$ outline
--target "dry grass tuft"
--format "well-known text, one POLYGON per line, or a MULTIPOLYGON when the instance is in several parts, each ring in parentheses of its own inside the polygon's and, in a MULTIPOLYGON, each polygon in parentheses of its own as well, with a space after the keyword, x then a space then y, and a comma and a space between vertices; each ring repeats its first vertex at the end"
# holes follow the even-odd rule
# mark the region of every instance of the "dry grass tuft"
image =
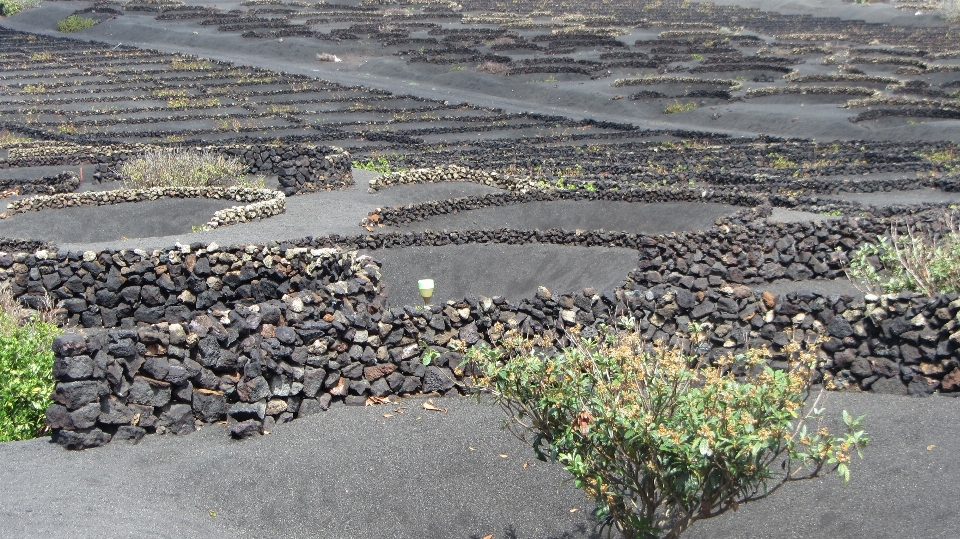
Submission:
POLYGON ((263 178, 247 179, 247 165, 238 159, 215 154, 205 151, 201 152, 179 148, 150 150, 143 155, 123 163, 117 171, 126 188, 143 189, 161 187, 205 187, 209 186, 263 188, 263 178))
POLYGON ((510 68, 507 64, 489 61, 485 61, 473 69, 477 72, 504 76, 509 72, 510 68))

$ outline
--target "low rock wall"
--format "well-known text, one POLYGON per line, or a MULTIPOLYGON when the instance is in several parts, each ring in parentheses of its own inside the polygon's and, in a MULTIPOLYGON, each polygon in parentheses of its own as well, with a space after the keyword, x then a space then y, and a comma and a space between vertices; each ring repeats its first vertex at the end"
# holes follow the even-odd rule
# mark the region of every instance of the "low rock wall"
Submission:
MULTIPOLYGON (((512 303, 501 297, 468 299, 427 308, 384 308, 378 293, 378 269, 372 259, 337 253, 312 260, 315 271, 309 280, 297 255, 284 257, 304 287, 216 305, 162 322, 64 336, 54 341, 56 389, 47 416, 57 442, 71 449, 93 447, 114 440, 137 440, 149 432, 181 434, 192 432, 198 424, 229 420, 235 437, 270 429, 274 424, 326 410, 335 402, 361 406, 378 398, 413 393, 469 393, 474 371, 460 352, 477 343, 497 344, 507 330, 552 337, 558 346, 564 343, 564 330, 578 324, 588 334, 597 323, 613 324, 629 316, 644 336, 680 344, 690 323, 698 323, 719 355, 741 351, 747 346, 767 345, 776 352, 790 340, 790 330, 809 340, 826 334, 825 360, 819 367, 820 380, 837 389, 856 387, 877 392, 920 395, 960 389, 960 373, 955 355, 960 339, 960 303, 955 295, 929 298, 909 294, 861 299, 801 292, 778 296, 757 293, 742 285, 714 287, 696 292, 667 284, 647 288, 634 284, 601 293, 591 289, 558 297, 543 288, 532 298, 512 303), (428 346, 439 352, 436 361, 426 365, 422 358, 428 346)), ((773 367, 785 365, 784 357, 774 354, 773 367)))
MULTIPOLYGON (((288 196, 321 190, 339 189, 352 185, 352 160, 349 153, 339 148, 318 146, 306 143, 291 142, 282 144, 251 144, 197 147, 196 150, 229 155, 244 160, 251 174, 262 173, 277 174, 282 191, 288 196)), ((97 170, 92 179, 95 184, 118 180, 116 169, 125 161, 159 146, 143 144, 127 144, 111 146, 91 146, 68 143, 49 143, 43 142, 10 149, 6 158, 0 160, 0 168, 66 165, 89 163, 97 164, 97 170)))
POLYGON ((0 218, 4 218, 26 212, 69 207, 110 205, 123 203, 148 201, 166 198, 204 198, 234 200, 244 204, 217 211, 211 219, 203 225, 204 230, 279 215, 285 211, 285 196, 280 192, 267 189, 256 189, 233 187, 169 187, 167 188, 135 189, 124 189, 109 191, 92 191, 80 193, 64 193, 52 195, 40 195, 19 200, 8 204, 6 211, 0 218))
POLYGON ((15 191, 20 195, 46 194, 67 193, 75 191, 80 184, 78 175, 72 171, 68 171, 57 175, 49 176, 37 179, 0 179, 0 191, 15 191))

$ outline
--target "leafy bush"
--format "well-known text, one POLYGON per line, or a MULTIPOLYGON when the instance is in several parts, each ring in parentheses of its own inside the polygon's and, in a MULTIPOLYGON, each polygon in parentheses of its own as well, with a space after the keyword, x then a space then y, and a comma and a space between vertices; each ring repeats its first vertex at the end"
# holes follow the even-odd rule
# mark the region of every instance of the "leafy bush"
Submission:
POLYGON ((697 104, 694 102, 682 103, 678 100, 676 100, 671 104, 664 108, 664 114, 671 114, 690 111, 697 109, 697 104))
POLYGON ((199 152, 178 148, 147 151, 144 155, 124 162, 117 171, 126 188, 141 189, 160 187, 199 187, 210 186, 263 188, 264 181, 261 176, 251 180, 246 178, 247 166, 241 160, 231 157, 213 154, 207 151, 199 152))
POLYGON ((60 32, 67 33, 75 32, 89 28, 97 24, 99 21, 95 19, 87 17, 83 17, 76 15, 72 15, 62 20, 58 21, 57 25, 60 32))
POLYGON ((10 16, 27 9, 41 6, 41 0, 0 0, 0 15, 6 16, 10 16))
POLYGON ((8 287, 4 286, 0 288, 0 442, 28 439, 40 436, 46 429, 44 411, 51 402, 49 397, 53 390, 52 370, 53 366, 52 340, 61 332, 43 313, 30 313, 21 307, 12 297, 8 287))
POLYGON ((852 253, 847 273, 849 278, 863 290, 875 293, 896 293, 907 290, 928 294, 960 292, 960 230, 949 214, 945 219, 946 227, 943 233, 936 232, 929 228, 908 226, 906 235, 900 234, 895 226, 891 228, 890 236, 880 236, 877 242, 865 244, 852 253))
MULTIPOLYGON (((847 432, 837 437, 820 425, 823 410, 815 403, 804 413, 817 348, 794 341, 783 350, 790 368, 776 371, 765 364, 773 353, 758 347, 717 366, 708 366, 702 357, 686 355, 681 349, 661 345, 647 346, 636 333, 602 329, 594 339, 570 334, 570 345, 549 355, 550 343, 509 335, 500 349, 474 348, 468 354, 484 375, 486 387, 508 416, 503 426, 531 445, 540 459, 560 462, 573 476, 575 484, 595 500, 601 531, 619 531, 627 538, 677 537, 696 520, 717 516, 744 503, 763 498, 787 482, 810 478, 833 470, 848 481, 851 453, 864 447, 868 439, 858 428, 860 420, 843 413, 847 432)), ((692 349, 700 349, 700 341, 694 339, 692 349)))
POLYGON ((368 159, 364 161, 355 159, 351 165, 355 168, 384 174, 401 171, 402 169, 395 167, 390 159, 398 161, 403 159, 403 156, 395 155, 379 155, 373 152, 368 159))

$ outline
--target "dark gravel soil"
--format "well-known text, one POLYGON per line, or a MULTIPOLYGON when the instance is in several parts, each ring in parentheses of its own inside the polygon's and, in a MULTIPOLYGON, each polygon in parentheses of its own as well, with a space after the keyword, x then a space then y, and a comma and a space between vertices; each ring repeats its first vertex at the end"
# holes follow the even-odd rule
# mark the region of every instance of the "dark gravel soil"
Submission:
POLYGON ((163 236, 190 233, 193 226, 199 226, 212 218, 215 212, 236 205, 233 201, 212 199, 160 199, 152 201, 104 206, 87 206, 45 210, 18 214, 0 221, 0 236, 14 238, 51 238, 58 242, 105 242, 127 237, 132 238, 151 235, 163 236))
MULTIPOLYGON (((393 406, 338 409, 277 427, 271 435, 239 443, 230 441, 223 425, 213 425, 187 437, 150 436, 136 447, 118 443, 82 452, 69 452, 42 439, 0 445, 0 538, 45 537, 49 539, 156 537, 192 539, 283 537, 298 538, 480 538, 493 533, 495 538, 579 538, 592 536, 591 501, 575 490, 560 467, 535 461, 531 451, 499 428, 500 410, 469 398, 434 399, 447 413, 423 411, 421 398, 402 401, 403 415, 393 406)), ((960 401, 943 397, 923 399, 833 392, 827 399, 828 417, 838 417, 842 409, 867 416, 865 424, 871 438, 863 461, 853 461, 851 482, 845 485, 835 476, 788 485, 770 497, 711 520, 695 523, 684 538, 828 539, 846 537, 947 539, 960 536, 960 528, 950 501, 960 498, 960 464, 952 450, 960 445, 960 434, 950 426, 960 421, 960 401)))
POLYGON ((419 305, 422 301, 417 290, 417 280, 427 278, 435 279, 434 302, 444 302, 450 299, 460 300, 469 295, 492 297, 499 294, 511 300, 534 296, 539 285, 558 293, 577 292, 588 286, 593 287, 599 292, 618 286, 637 264, 637 252, 632 249, 575 247, 552 245, 469 244, 380 250, 371 254, 382 263, 382 277, 391 306, 419 305))
POLYGON ((401 230, 425 230, 490 229, 503 228, 526 230, 558 228, 566 230, 597 230, 620 231, 649 234, 661 234, 676 231, 705 229, 712 226, 717 218, 739 210, 731 205, 708 203, 636 203, 608 201, 552 201, 493 207, 439 216, 400 227, 401 230))

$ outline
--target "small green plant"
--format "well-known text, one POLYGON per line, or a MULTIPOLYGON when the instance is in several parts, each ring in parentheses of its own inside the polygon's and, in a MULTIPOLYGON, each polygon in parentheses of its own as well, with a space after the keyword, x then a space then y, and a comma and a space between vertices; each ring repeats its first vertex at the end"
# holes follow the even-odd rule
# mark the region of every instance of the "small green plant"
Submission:
POLYGON ((23 92, 29 94, 40 94, 45 92, 47 90, 43 84, 34 84, 32 85, 28 85, 23 88, 23 92))
POLYGON ((558 82, 558 79, 553 75, 549 75, 549 76, 543 79, 536 79, 529 81, 532 83, 553 83, 558 82))
POLYGON ((454 66, 448 71, 450 72, 454 72, 465 71, 466 69, 466 67, 462 66, 454 66))
POLYGON ((0 0, 0 15, 5 16, 10 16, 26 9, 38 7, 41 5, 41 0, 0 0))
POLYGON ((87 17, 82 17, 78 15, 72 15, 62 20, 58 21, 57 26, 59 31, 63 33, 70 33, 80 31, 91 27, 97 24, 99 21, 93 18, 87 17))
POLYGON ((367 160, 353 160, 353 168, 385 174, 402 170, 393 165, 390 161, 401 161, 404 157, 396 154, 390 155, 381 155, 373 152, 367 160))
POLYGON ((766 156, 771 159, 770 166, 777 169, 792 168, 796 166, 796 163, 788 159, 787 157, 775 152, 770 153, 766 156))
MULTIPOLYGON (((774 353, 758 347, 711 367, 704 358, 659 343, 650 348, 637 332, 601 328, 596 336, 587 338, 574 331, 568 335, 569 345, 556 352, 553 342, 508 333, 501 348, 473 348, 467 355, 485 377, 481 380, 508 417, 503 426, 532 446, 539 459, 558 462, 573 475, 574 483, 596 501, 596 515, 602 531, 618 532, 627 539, 678 538, 694 521, 714 517, 747 502, 762 499, 787 482, 806 479, 834 471, 845 481, 849 480, 849 460, 869 441, 859 426, 861 419, 842 413, 846 431, 836 436, 820 423, 824 413, 817 399, 807 403, 812 370, 817 362, 818 344, 808 345, 792 339, 778 356, 789 366, 778 370, 767 365, 774 353)), ((692 350, 699 350, 704 340, 694 335, 692 350)))
POLYGON ((664 108, 664 114, 673 114, 683 112, 691 111, 697 109, 697 104, 694 102, 682 103, 678 100, 676 100, 671 104, 664 108))
POLYGON ((48 61, 52 59, 52 54, 48 51, 42 51, 44 52, 39 52, 31 54, 31 61, 48 61))
POLYGON ((247 165, 237 158, 178 148, 149 150, 141 156, 124 162, 117 171, 126 188, 141 189, 160 187, 200 187, 209 186, 263 188, 264 181, 262 177, 247 179, 247 165))
POLYGON ((700 54, 694 53, 696 54, 691 54, 691 58, 694 60, 700 61, 704 58, 702 54, 700 54))
POLYGON ((926 228, 907 225, 905 236, 892 226, 889 236, 879 236, 877 242, 863 245, 851 254, 847 275, 859 288, 874 293, 897 293, 906 290, 928 294, 960 292, 960 231, 951 214, 945 217, 947 232, 938 233, 926 228))
POLYGON ((0 131, 0 147, 22 143, 32 141, 29 137, 12 132, 7 130, 2 130, 4 131, 0 131))
POLYGON ((440 357, 440 353, 436 350, 432 348, 424 341, 420 341, 420 345, 423 350, 421 357, 422 364, 425 366, 428 366, 437 361, 440 357))
POLYGON ((0 285, 0 442, 29 439, 42 435, 46 429, 44 412, 51 402, 49 397, 53 390, 54 384, 52 378, 53 363, 52 340, 62 332, 52 321, 51 311, 31 312, 23 308, 13 297, 8 285, 0 285))
POLYGON ((843 216, 843 211, 839 209, 834 209, 836 210, 833 210, 821 212, 821 215, 825 216, 834 217, 839 217, 843 216))
POLYGON ((213 65, 208 61, 193 59, 178 58, 171 61, 171 67, 175 70, 209 70, 213 65))

